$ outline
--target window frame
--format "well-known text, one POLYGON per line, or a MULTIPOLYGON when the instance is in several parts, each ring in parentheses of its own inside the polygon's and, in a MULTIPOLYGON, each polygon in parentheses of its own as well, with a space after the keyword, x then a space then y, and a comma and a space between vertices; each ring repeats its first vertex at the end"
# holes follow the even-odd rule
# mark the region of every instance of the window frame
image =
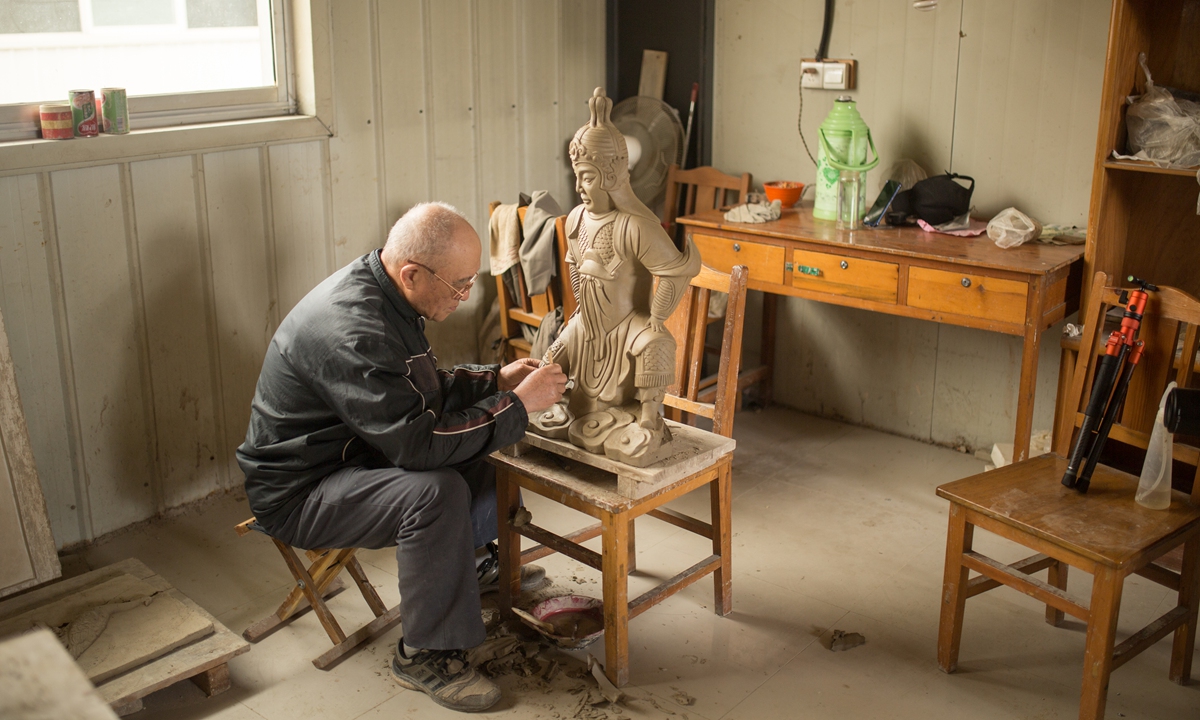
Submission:
MULTIPOLYGON (((292 16, 297 3, 286 0, 257 0, 260 10, 265 7, 271 11, 272 50, 274 57, 276 81, 274 86, 137 96, 128 98, 131 131, 293 115, 299 111, 292 16)), ((0 143, 15 141, 40 139, 39 105, 48 102, 65 102, 64 98, 0 105, 0 143)))

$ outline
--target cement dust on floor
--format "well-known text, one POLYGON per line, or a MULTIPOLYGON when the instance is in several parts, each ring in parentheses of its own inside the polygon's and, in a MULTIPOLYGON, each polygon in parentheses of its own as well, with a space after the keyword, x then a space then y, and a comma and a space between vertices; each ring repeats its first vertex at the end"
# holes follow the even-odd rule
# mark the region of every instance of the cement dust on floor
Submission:
MULTIPOLYGON (((936 637, 946 532, 947 504, 934 495, 936 485, 982 471, 982 463, 970 455, 778 408, 737 414, 733 517, 734 611, 723 619, 712 612, 712 582, 700 581, 630 622, 631 683, 622 706, 580 704, 584 680, 561 674, 549 684, 536 677, 501 676, 504 701, 487 716, 518 718, 670 718, 674 720, 753 720, 759 718, 939 718, 1077 718, 1085 633, 1077 621, 1056 629, 1043 622, 1043 606, 1005 587, 970 600, 967 607, 959 672, 946 676, 936 666, 936 637), (840 653, 827 649, 834 629, 863 634, 866 644, 840 653)), ((452 717, 423 696, 392 683, 387 668, 399 627, 329 671, 316 670, 309 661, 329 647, 328 637, 310 613, 259 643, 231 663, 232 690, 208 700, 188 681, 151 695, 135 720, 272 720, 452 717)), ((151 523, 86 550, 83 559, 90 568, 136 556, 237 632, 274 610, 291 581, 275 548, 262 536, 236 537, 232 527, 250 514, 243 498, 223 497, 190 514, 151 523)), ((1200 682, 1183 688, 1168 681, 1169 637, 1119 669, 1112 675, 1107 718, 1200 719, 1200 682)), ((710 554, 707 541, 649 517, 636 521, 637 570, 630 579, 631 598, 710 554)), ((1164 612, 1170 602, 1168 590, 1135 576, 1125 586, 1118 642, 1164 612)), ((557 583, 585 595, 601 597, 598 573, 561 555, 541 561, 557 583)), ((528 493, 525 500, 538 525, 563 533, 588 523, 587 517, 528 493)), ((366 571, 388 605, 398 601, 392 550, 362 552, 366 571)), ((371 614, 357 592, 345 591, 329 603, 345 629, 365 623, 371 614)), ((1024 556, 1019 547, 980 531, 975 545, 989 555, 1009 562, 1024 556)), ((672 503, 680 510, 707 518, 708 496, 703 490, 672 503)), ((1071 574, 1071 595, 1087 600, 1091 578, 1079 571, 1071 574)), ((603 640, 574 656, 603 655, 603 640)))

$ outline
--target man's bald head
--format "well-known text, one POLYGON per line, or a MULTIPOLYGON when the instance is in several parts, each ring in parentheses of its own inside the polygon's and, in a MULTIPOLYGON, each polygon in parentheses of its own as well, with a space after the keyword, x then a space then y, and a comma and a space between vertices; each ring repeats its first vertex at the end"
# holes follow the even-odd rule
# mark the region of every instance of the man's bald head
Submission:
POLYGON ((415 205, 392 227, 382 253, 382 260, 385 271, 413 308, 429 320, 443 321, 468 295, 479 270, 481 250, 481 242, 475 230, 456 209, 446 203, 431 202, 415 205))
POLYGON ((439 259, 458 250, 455 245, 459 235, 465 230, 473 237, 474 232, 469 223, 457 209, 447 203, 437 202, 428 202, 415 205, 398 220, 390 231, 383 252, 384 265, 398 265, 409 260, 436 265, 439 259))

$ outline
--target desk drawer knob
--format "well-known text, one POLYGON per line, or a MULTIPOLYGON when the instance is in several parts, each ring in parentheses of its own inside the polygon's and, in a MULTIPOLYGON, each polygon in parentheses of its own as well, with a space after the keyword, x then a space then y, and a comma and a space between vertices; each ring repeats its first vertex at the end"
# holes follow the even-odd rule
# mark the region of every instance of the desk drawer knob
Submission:
POLYGON ((733 246, 733 250, 736 252, 740 252, 741 247, 739 243, 734 243, 733 246))
POLYGON ((840 268, 844 270, 849 268, 848 267, 848 262, 844 260, 843 259, 840 263, 840 268))
POLYGON ((966 277, 964 277, 961 281, 961 285, 965 288, 970 288, 972 283, 970 279, 966 277))

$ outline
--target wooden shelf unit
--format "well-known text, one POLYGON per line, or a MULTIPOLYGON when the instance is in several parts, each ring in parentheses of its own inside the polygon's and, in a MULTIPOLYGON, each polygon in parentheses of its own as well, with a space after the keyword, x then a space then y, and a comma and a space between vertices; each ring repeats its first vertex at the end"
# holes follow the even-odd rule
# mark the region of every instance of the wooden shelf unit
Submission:
MULTIPOLYGON (((1128 285, 1126 277, 1133 275, 1159 285, 1173 286, 1200 297, 1200 217, 1197 213, 1197 168, 1159 168, 1148 162, 1112 159, 1113 150, 1127 155, 1126 97, 1144 92, 1145 80, 1137 58, 1144 51, 1154 84, 1200 93, 1200 4, 1200 0, 1113 0, 1102 92, 1085 255, 1083 292, 1079 307, 1086 307, 1089 282, 1098 270, 1108 274, 1110 284, 1128 285)), ((1126 423, 1149 432, 1157 410, 1157 403, 1143 400, 1151 395, 1144 372, 1133 374, 1123 415, 1126 423)), ((1067 381, 1071 376, 1078 356, 1078 340, 1064 339, 1054 428, 1059 428, 1067 381)))
POLYGON ((1144 92, 1144 76, 1138 64, 1138 54, 1144 51, 1155 84, 1196 92, 1200 89, 1200 11, 1200 0, 1113 0, 1090 207, 1084 270, 1086 279, 1101 269, 1116 281, 1132 274, 1158 284, 1174 286, 1200 297, 1200 216, 1196 215, 1198 186, 1195 170, 1157 168, 1150 163, 1112 160, 1112 150, 1127 153, 1125 118, 1127 95, 1144 92))

